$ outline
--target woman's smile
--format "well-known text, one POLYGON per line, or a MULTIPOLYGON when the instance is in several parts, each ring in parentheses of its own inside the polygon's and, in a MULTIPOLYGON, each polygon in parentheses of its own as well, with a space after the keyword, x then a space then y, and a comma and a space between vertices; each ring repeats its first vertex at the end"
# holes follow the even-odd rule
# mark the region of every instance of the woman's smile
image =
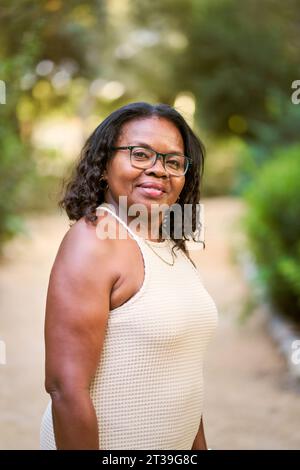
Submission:
POLYGON ((142 187, 138 187, 138 189, 140 189, 142 193, 150 197, 157 199, 161 198, 164 194, 164 192, 160 190, 153 188, 142 187))
POLYGON ((144 182, 137 185, 137 189, 145 196, 148 196, 155 199, 159 199, 164 196, 168 192, 165 185, 161 183, 149 181, 144 182))

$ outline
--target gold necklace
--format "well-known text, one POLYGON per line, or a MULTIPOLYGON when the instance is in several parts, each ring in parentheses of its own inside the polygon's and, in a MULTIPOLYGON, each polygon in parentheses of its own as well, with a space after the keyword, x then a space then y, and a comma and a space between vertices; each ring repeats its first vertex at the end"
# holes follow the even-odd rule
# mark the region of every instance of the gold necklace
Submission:
POLYGON ((173 261, 172 263, 171 263, 167 261, 158 254, 153 248, 149 242, 145 239, 144 240, 146 243, 157 256, 163 261, 167 264, 171 266, 173 266, 175 262, 175 261, 174 255, 172 250, 171 248, 171 253, 173 261))

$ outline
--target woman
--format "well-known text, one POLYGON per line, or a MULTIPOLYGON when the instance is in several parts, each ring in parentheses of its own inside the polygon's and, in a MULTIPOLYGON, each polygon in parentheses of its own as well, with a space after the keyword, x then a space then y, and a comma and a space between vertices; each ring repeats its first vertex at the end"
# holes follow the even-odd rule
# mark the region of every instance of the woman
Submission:
POLYGON ((169 218, 170 236, 164 238, 164 224, 168 211, 150 213, 152 208, 191 205, 193 209, 193 231, 195 227, 195 209, 200 197, 200 181, 203 170, 203 147, 183 118, 174 108, 163 104, 154 105, 139 102, 127 105, 113 112, 99 125, 86 142, 81 157, 60 204, 74 223, 63 238, 51 272, 47 294, 45 332, 46 354, 46 374, 45 387, 51 398, 43 417, 41 429, 41 449, 207 449, 203 424, 203 359, 206 347, 217 325, 217 310, 214 302, 202 284, 200 275, 190 259, 185 245, 186 235, 175 239, 176 220, 169 218), (141 232, 133 227, 134 217, 131 210, 137 204, 146 211, 140 220, 141 232), (103 237, 99 230, 115 222, 116 236, 103 237), (120 201, 126 199, 127 209, 121 217, 120 201), (129 236, 120 237, 121 230, 129 236), (153 228, 159 229, 153 237, 153 228))

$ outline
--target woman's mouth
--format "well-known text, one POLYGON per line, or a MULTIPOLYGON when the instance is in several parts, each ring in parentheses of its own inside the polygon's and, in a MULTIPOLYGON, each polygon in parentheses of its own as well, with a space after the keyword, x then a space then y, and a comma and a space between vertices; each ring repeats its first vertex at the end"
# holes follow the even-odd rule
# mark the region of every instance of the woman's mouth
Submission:
POLYGON ((138 189, 144 194, 154 198, 158 198, 165 194, 164 191, 149 187, 143 187, 139 186, 138 189))
POLYGON ((165 194, 166 192, 161 185, 155 184, 151 185, 146 183, 138 186, 137 187, 144 195, 149 196, 153 198, 159 198, 165 194))

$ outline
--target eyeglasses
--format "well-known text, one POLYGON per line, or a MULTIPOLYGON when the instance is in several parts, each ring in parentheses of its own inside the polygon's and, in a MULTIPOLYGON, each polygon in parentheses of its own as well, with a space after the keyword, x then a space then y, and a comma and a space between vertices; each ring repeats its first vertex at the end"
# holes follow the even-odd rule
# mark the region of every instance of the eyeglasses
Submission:
POLYGON ((147 169, 152 167, 156 162, 158 157, 162 157, 164 169, 171 175, 176 176, 184 176, 188 169, 190 164, 192 164, 192 159, 182 154, 172 153, 168 153, 166 154, 157 152, 150 148, 139 146, 122 146, 120 147, 112 147, 111 150, 130 150, 130 157, 131 165, 136 168, 143 169, 147 169))

